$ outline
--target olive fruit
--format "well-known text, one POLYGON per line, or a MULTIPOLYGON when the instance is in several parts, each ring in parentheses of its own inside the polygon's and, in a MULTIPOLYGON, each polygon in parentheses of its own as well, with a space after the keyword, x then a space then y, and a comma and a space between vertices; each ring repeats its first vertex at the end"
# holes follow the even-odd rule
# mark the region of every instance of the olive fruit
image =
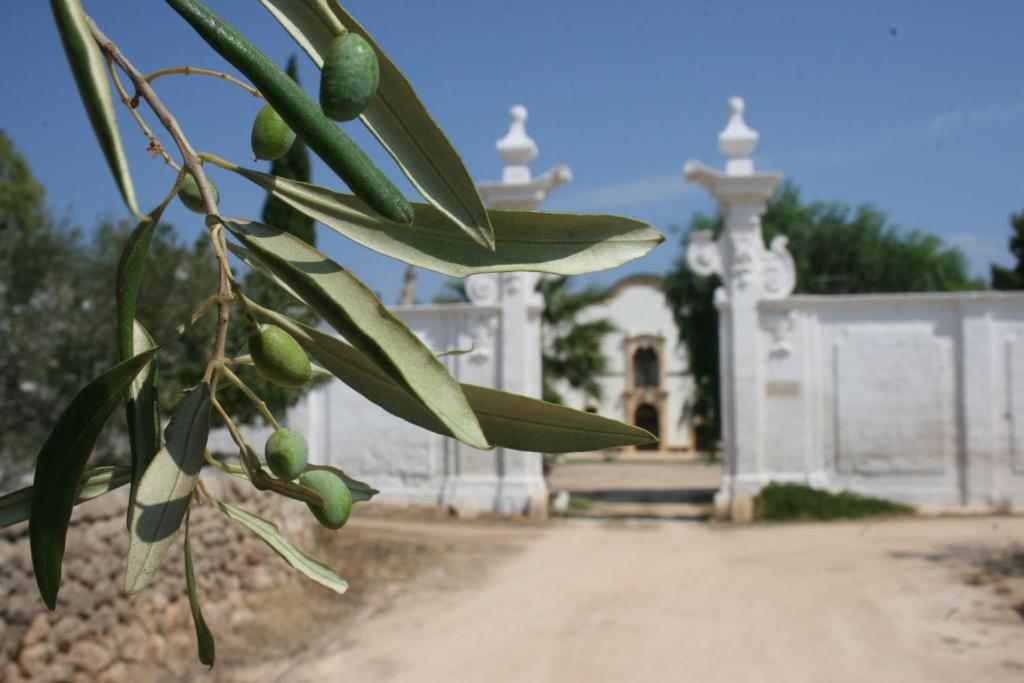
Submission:
POLYGON ((330 471, 317 469, 308 471, 302 474, 299 480, 300 485, 310 489, 319 494, 325 503, 321 506, 306 504, 320 523, 327 528, 334 530, 341 528, 347 521, 350 515, 352 506, 352 498, 348 487, 342 478, 330 471))
POLYGON ((263 160, 274 160, 278 159, 286 154, 294 142, 296 135, 273 108, 268 104, 260 109, 254 121, 251 136, 251 145, 255 158, 263 160))
POLYGON ((286 428, 282 428, 273 432, 266 442, 264 452, 267 464, 272 473, 281 480, 292 481, 305 471, 308 454, 308 448, 306 440, 299 432, 286 428))
POLYGON ((349 121, 359 116, 377 91, 379 80, 379 64, 374 50, 365 39, 356 34, 349 32, 335 38, 331 43, 325 55, 320 82, 320 103, 325 115, 337 121, 349 121))
POLYGON ((252 360, 257 369, 265 378, 278 385, 290 388, 298 388, 308 382, 311 376, 311 366, 308 358, 302 348, 289 334, 279 327, 265 324, 259 331, 252 334, 249 340, 249 349, 252 360))
MULTIPOLYGON (((190 210, 196 213, 205 214, 206 210, 196 182, 194 178, 191 174, 186 174, 180 187, 178 197, 183 204, 190 210)), ((207 177, 206 182, 211 192, 214 204, 219 204, 220 198, 219 192, 215 184, 207 177)))

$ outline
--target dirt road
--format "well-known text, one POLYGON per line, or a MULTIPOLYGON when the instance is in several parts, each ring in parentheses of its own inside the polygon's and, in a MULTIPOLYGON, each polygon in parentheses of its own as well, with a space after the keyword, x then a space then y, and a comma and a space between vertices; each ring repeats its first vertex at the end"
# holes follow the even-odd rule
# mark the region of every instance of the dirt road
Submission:
POLYGON ((666 521, 557 520, 544 530, 524 530, 525 549, 502 558, 483 581, 471 581, 468 588, 432 592, 406 602, 398 595, 393 608, 348 625, 329 652, 262 673, 290 681, 407 681, 534 682, 745 681, 1024 681, 1024 620, 1012 607, 1024 610, 1024 556, 1009 554, 1024 543, 1024 519, 976 518, 779 526, 737 527, 666 521))

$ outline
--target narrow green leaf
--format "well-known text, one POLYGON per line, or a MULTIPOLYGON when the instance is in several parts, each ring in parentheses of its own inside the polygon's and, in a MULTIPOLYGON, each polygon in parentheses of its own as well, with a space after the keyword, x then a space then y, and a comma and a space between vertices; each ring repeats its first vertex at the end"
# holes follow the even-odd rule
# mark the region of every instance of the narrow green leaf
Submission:
POLYGON ((202 614, 194 575, 192 554, 189 534, 190 526, 190 515, 186 515, 184 548, 187 591, 197 638, 198 657, 201 663, 212 669, 215 661, 215 643, 213 635, 208 627, 202 614))
POLYGON ((246 527, 262 540, 291 566, 310 579, 340 594, 347 590, 348 584, 329 567, 310 557, 283 536, 276 525, 265 519, 219 500, 213 499, 213 503, 227 516, 246 527))
POLYGON ((93 130, 127 207, 135 217, 140 215, 135 196, 133 185, 119 132, 104 59, 85 21, 85 17, 79 0, 51 0, 50 5, 64 48, 65 52, 93 130))
MULTIPOLYGON (((128 426, 132 473, 131 488, 126 514, 126 524, 130 527, 135 492, 143 473, 160 449, 160 417, 158 382, 158 358, 153 358, 136 377, 131 383, 126 401, 126 414, 128 426)), ((133 326, 132 349, 140 352, 155 348, 156 344, 144 327, 136 319, 133 326)))
MULTIPOLYGON (((131 478, 131 468, 122 466, 106 466, 89 469, 83 473, 75 501, 76 505, 114 490, 129 482, 131 478)), ((31 514, 32 499, 34 488, 29 486, 0 497, 0 529, 28 520, 31 514)))
POLYGON ((33 568, 40 593, 49 609, 55 609, 60 583, 67 530, 83 470, 99 434, 135 376, 158 350, 153 348, 111 367, 89 382, 72 400, 49 435, 38 456, 35 471, 29 530, 33 568))
MULTIPOLYGON (((587 451, 655 442, 657 438, 641 428, 599 416, 527 397, 463 383, 462 388, 483 429, 488 441, 497 445, 523 451, 553 453, 587 451)), ((442 424, 406 392, 357 350, 344 342, 273 311, 261 310, 262 314, 288 332, 304 349, 337 377, 369 400, 391 413, 421 427, 446 436, 451 435, 442 424)))
POLYGON ((409 329, 393 315, 364 284, 339 265, 291 234, 263 224, 226 218, 224 224, 266 268, 283 281, 326 321, 425 406, 427 410, 443 423, 453 436, 476 448, 486 449, 490 447, 458 384, 447 370, 409 329))
POLYGON ((482 272, 536 271, 564 275, 581 274, 616 267, 645 255, 666 238, 649 224, 618 216, 506 210, 489 210, 496 247, 495 251, 481 250, 468 236, 450 230, 442 213, 429 204, 413 203, 415 217, 412 226, 400 226, 373 215, 361 201, 352 195, 334 192, 322 187, 269 175, 248 169, 225 167, 250 180, 297 210, 367 248, 416 266, 459 278, 482 272))
POLYGON ((133 505, 131 532, 124 584, 126 592, 135 593, 145 587, 163 564, 189 507, 194 486, 202 465, 210 427, 210 386, 202 383, 187 392, 176 408, 164 433, 165 445, 157 454, 144 473, 136 490, 133 505))
POLYGON ((158 225, 164 211, 174 194, 170 194, 165 200, 142 219, 129 235, 126 241, 118 264, 115 289, 116 293, 118 328, 118 343, 122 358, 128 358, 134 355, 133 339, 136 334, 135 325, 137 300, 146 261, 153 234, 158 225))
MULTIPOLYGON (((324 3, 346 29, 363 37, 375 50, 381 68, 378 92, 360 118, 366 126, 393 158, 413 185, 448 221, 453 222, 477 243, 491 250, 495 248, 495 232, 474 184, 459 155, 441 129, 432 118, 405 77, 361 25, 338 4, 332 0, 324 3)), ((317 0, 260 0, 264 6, 320 68, 329 45, 337 34, 331 22, 316 8, 317 0)))
POLYGON ((342 470, 338 468, 330 466, 309 464, 306 470, 316 470, 318 469, 330 471, 343 480, 346 484, 352 496, 352 502, 363 502, 368 501, 381 492, 362 481, 353 478, 348 475, 342 470))

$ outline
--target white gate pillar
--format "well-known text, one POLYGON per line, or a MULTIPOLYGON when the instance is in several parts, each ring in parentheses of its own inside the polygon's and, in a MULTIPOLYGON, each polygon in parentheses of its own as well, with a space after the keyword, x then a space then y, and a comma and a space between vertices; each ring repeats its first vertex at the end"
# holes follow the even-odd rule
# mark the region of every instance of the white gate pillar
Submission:
POLYGON ((727 127, 718 135, 718 147, 727 159, 724 173, 709 169, 693 159, 684 166, 684 178, 705 187, 718 202, 724 221, 724 228, 716 241, 708 230, 691 232, 687 253, 687 264, 698 275, 720 275, 723 284, 714 294, 719 317, 721 407, 725 466, 720 490, 715 498, 716 516, 741 520, 750 517, 752 496, 758 487, 763 455, 764 355, 759 347, 758 302, 764 299, 779 299, 790 295, 795 284, 795 268, 784 237, 776 236, 769 249, 765 247, 761 227, 761 217, 783 176, 774 172, 756 172, 750 155, 758 144, 759 134, 747 126, 743 118, 744 101, 735 96, 726 103, 730 117, 727 127))
MULTIPOLYGON (((540 399, 542 386, 541 369, 541 318, 543 299, 536 289, 540 274, 531 272, 475 274, 467 279, 467 291, 472 302, 481 305, 498 305, 501 309, 497 346, 497 389, 540 399)), ((569 166, 560 164, 534 179, 527 163, 537 156, 537 145, 525 132, 526 108, 518 104, 510 109, 510 129, 495 145, 506 164, 501 181, 479 182, 476 187, 488 207, 500 209, 535 210, 553 189, 572 181, 569 166)), ((497 496, 499 508, 503 505, 502 501, 528 499, 530 516, 547 514, 547 487, 544 479, 541 454, 520 452, 498 447, 495 453, 485 455, 494 459, 499 488, 497 496)), ((516 510, 498 509, 506 513, 516 510)))

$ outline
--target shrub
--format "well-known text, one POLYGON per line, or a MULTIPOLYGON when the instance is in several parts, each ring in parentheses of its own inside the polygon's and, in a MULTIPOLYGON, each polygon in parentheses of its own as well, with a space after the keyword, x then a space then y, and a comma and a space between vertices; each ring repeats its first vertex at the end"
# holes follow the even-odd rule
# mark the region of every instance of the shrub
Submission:
POLYGON ((802 484, 784 483, 771 483, 764 487, 755 499, 755 518, 764 521, 830 520, 905 515, 914 513, 914 508, 888 500, 864 496, 848 491, 833 493, 802 484))

